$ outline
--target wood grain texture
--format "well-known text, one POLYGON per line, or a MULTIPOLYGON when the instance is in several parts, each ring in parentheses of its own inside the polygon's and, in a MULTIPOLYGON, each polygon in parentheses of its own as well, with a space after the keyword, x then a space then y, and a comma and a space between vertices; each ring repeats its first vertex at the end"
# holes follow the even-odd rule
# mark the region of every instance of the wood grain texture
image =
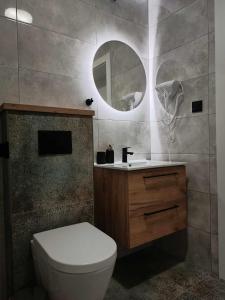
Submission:
POLYGON ((72 115, 82 117, 91 117, 95 115, 95 112, 92 110, 73 108, 67 108, 55 107, 41 106, 31 105, 19 104, 3 103, 0 107, 0 111, 10 110, 11 111, 18 111, 33 112, 48 113, 59 114, 68 115, 72 115))
POLYGON ((95 225, 100 229, 111 236, 117 243, 122 248, 126 249, 129 247, 129 243, 128 228, 129 228, 128 221, 129 214, 128 213, 128 196, 127 189, 128 191, 127 178, 127 172, 122 171, 118 171, 101 168, 94 168, 94 183, 95 205, 95 225))
POLYGON ((186 189, 186 171, 184 166, 175 166, 177 167, 160 168, 130 171, 129 172, 95 167, 94 170, 95 196, 95 218, 96 226, 115 239, 120 249, 130 249, 144 244, 183 229, 187 227, 187 212, 186 189))

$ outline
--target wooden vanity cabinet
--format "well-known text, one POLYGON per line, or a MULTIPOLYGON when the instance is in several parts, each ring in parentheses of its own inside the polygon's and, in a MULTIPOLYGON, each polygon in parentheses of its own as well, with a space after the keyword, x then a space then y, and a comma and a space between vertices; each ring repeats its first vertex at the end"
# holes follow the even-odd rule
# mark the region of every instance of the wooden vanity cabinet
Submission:
POLYGON ((95 207, 95 223, 97 227, 115 239, 119 247, 123 249, 131 249, 183 229, 187 227, 187 210, 186 187, 186 173, 185 166, 174 166, 170 167, 164 167, 130 171, 97 167, 94 168, 95 207))

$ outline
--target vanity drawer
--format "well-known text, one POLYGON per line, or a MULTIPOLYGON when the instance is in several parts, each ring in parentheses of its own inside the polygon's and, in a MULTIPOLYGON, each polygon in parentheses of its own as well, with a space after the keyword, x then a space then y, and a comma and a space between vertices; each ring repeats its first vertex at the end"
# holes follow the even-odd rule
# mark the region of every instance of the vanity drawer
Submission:
POLYGON ((172 203, 163 208, 162 206, 153 211, 150 207, 142 208, 134 212, 130 211, 129 227, 130 247, 131 248, 139 246, 143 244, 162 237, 173 233, 179 230, 186 228, 187 224, 187 220, 186 201, 181 201, 172 203))
POLYGON ((129 176, 128 184, 129 202, 129 210, 135 210, 141 207, 148 207, 151 211, 151 205, 153 210, 159 205, 166 205, 171 202, 184 200, 186 196, 186 179, 185 168, 181 166, 182 167, 175 167, 155 169, 153 170, 149 169, 142 172, 130 172, 128 176, 129 176))

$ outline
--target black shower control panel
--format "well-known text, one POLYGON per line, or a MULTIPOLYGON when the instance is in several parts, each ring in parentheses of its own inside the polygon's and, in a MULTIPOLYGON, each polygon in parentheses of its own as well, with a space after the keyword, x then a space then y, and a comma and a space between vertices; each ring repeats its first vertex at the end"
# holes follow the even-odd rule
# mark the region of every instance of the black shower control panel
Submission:
POLYGON ((39 155, 48 155, 67 154, 71 154, 72 152, 72 132, 70 131, 55 131, 41 130, 39 131, 38 132, 38 149, 39 155))
POLYGON ((196 100, 198 101, 193 101, 192 104, 192 113, 198 113, 203 111, 203 101, 201 100, 196 100))

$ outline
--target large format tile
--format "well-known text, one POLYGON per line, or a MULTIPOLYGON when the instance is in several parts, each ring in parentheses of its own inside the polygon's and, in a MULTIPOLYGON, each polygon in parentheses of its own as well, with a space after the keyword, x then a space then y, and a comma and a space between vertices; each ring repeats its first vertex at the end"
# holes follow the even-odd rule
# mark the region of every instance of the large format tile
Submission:
POLYGON ((97 44, 100 45, 105 42, 109 40, 120 40, 126 43, 132 47, 133 47, 140 57, 148 58, 149 53, 148 52, 148 45, 149 47, 148 38, 148 28, 120 18, 112 15, 109 15, 99 10, 97 21, 97 44))
POLYGON ((11 67, 17 67, 18 65, 17 44, 17 27, 16 22, 4 18, 0 18, 0 39, 1 43, 0 52, 0 65, 11 67))
POLYGON ((155 26, 150 29, 150 43, 154 49, 155 56, 158 56, 186 43, 194 40, 203 35, 208 33, 207 5, 207 0, 197 0, 191 5, 187 7, 172 15, 155 26))
MULTIPOLYGON (((49 106, 74 107, 80 107, 87 108, 85 100, 93 95, 93 92, 91 92, 91 88, 87 89, 83 81, 72 77, 65 76, 39 72, 34 71, 25 69, 20 69, 19 76, 20 74, 20 95, 21 103, 30 104, 37 104, 45 106, 49 106)), ((95 102, 90 109, 95 109, 95 102)))
POLYGON ((154 153, 168 153, 168 147, 170 147, 170 152, 177 154, 209 154, 209 138, 208 119, 208 115, 201 115, 203 116, 182 118, 176 120, 176 127, 174 131, 174 142, 168 142, 168 136, 169 132, 168 128, 161 122, 151 122, 151 143, 152 147, 151 152, 154 153))
POLYGON ((211 247, 212 263, 212 272, 216 273, 217 275, 219 272, 219 265, 218 248, 218 235, 213 234, 211 237, 211 247))
POLYGON ((162 20, 166 18, 175 12, 193 3, 196 0, 151 0, 153 1, 149 1, 149 24, 151 25, 161 21, 162 20))
POLYGON ((209 73, 214 73, 215 71, 215 33, 213 32, 212 31, 209 35, 209 73))
POLYGON ((210 116, 209 114, 209 129, 210 145, 210 153, 211 155, 215 155, 216 153, 216 116, 215 114, 211 114, 210 116))
POLYGON ((84 79, 86 73, 90 72, 91 68, 90 45, 84 42, 72 39, 62 35, 23 24, 19 24, 19 48, 20 66, 38 71, 46 72, 56 74, 66 75, 74 77, 81 77, 84 79))
MULTIPOLYGON (((177 116, 183 117, 188 116, 194 116, 192 112, 192 102, 194 101, 203 100, 203 112, 194 115, 208 114, 208 75, 203 76, 183 81, 182 82, 183 87, 184 91, 184 96, 182 100, 180 98, 180 103, 178 111, 177 116)), ((161 121, 165 113, 159 100, 158 95, 154 86, 152 91, 150 104, 151 108, 150 112, 151 114, 151 121, 161 121)))
POLYGON ((191 227, 189 227, 188 232, 188 246, 187 263, 196 269, 200 269, 208 271, 211 271, 211 247, 210 234, 191 227))
POLYGON ((65 34, 74 38, 78 38, 85 41, 95 43, 96 41, 96 10, 91 6, 82 1, 78 0, 66 0, 66 2, 59 0, 41 0, 37 1, 33 0, 18 0, 18 8, 29 12, 33 17, 33 24, 59 33, 65 34))
POLYGON ((213 0, 208 0, 208 12, 209 28, 209 32, 211 32, 215 30, 215 1, 213 0))
POLYGON ((5 13, 6 9, 11 8, 16 8, 16 0, 1 0, 0 3, 0 14, 1 16, 5 16, 5 13))
POLYGON ((15 103, 19 101, 18 88, 18 69, 16 68, 10 68, 2 66, 0 66, 0 102, 11 102, 15 103))
POLYGON ((216 97, 215 80, 215 73, 211 73, 210 75, 209 73, 209 85, 208 83, 209 87, 209 113, 211 114, 216 113, 216 97))
POLYGON ((215 195, 216 193, 217 195, 217 161, 216 156, 212 155, 211 157, 210 155, 210 193, 215 195))
POLYGON ((217 195, 211 195, 211 225, 211 233, 214 234, 218 234, 218 202, 217 195))
MULTIPOLYGON (((183 46, 177 48, 167 53, 153 59, 150 70, 152 74, 152 81, 158 84, 165 81, 174 80, 181 80, 181 81, 197 77, 204 75, 208 75, 208 35, 206 35, 194 41, 183 46)), ((150 53, 151 57, 155 56, 154 50, 153 53, 150 53)))
POLYGON ((112 1, 98 0, 94 0, 97 8, 109 14, 113 14, 125 19, 127 19, 138 24, 147 26, 148 24, 148 0, 138 1, 140 0, 129 1, 131 0, 121 0, 116 2, 112 1))
POLYGON ((194 191, 189 191, 188 194, 188 220, 189 226, 208 232, 210 232, 211 225, 210 224, 210 195, 206 193, 202 193, 194 191))
MULTIPOLYGON (((132 151, 136 154, 142 154, 144 159, 145 155, 150 152, 149 137, 149 132, 148 125, 142 122, 122 121, 102 120, 98 120, 99 128, 99 151, 105 151, 108 145, 110 144, 114 147, 115 155, 115 160, 121 160, 122 151, 122 147, 127 147, 127 146, 131 147, 130 151, 132 151)), ((129 156, 128 159, 131 159, 135 157, 129 156)))

